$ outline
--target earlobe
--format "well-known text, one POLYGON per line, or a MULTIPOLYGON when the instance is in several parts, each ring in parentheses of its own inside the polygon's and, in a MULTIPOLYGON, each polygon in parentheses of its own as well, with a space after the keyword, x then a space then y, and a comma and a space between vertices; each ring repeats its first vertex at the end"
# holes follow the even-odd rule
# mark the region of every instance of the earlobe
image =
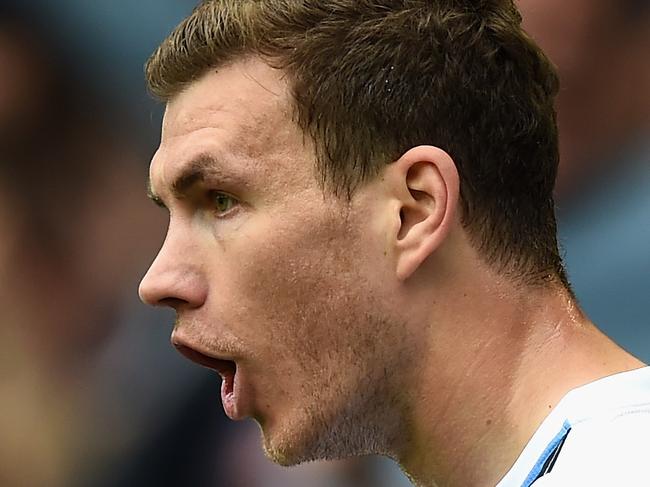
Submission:
POLYGON ((456 167, 450 156, 440 149, 432 146, 419 146, 410 150, 393 164, 398 183, 396 195, 400 201, 399 210, 399 232, 395 235, 396 265, 396 275, 401 280, 407 280, 445 240, 453 223, 459 195, 459 179, 456 167))

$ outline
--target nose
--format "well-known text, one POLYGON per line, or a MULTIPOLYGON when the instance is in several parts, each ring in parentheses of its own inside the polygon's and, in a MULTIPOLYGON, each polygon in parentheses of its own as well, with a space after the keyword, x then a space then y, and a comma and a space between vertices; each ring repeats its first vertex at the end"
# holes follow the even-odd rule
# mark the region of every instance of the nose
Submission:
POLYGON ((182 307, 191 308, 197 308, 203 305, 207 297, 208 288, 206 278, 200 267, 196 254, 186 249, 179 241, 175 241, 168 235, 163 246, 141 282, 139 288, 139 296, 143 302, 152 306, 168 306, 177 310, 182 307))

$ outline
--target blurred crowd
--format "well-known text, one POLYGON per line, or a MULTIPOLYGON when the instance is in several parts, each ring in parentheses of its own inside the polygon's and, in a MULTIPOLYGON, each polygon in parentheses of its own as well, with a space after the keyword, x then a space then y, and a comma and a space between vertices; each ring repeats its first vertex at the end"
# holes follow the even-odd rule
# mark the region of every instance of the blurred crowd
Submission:
MULTIPOLYGON (((85 2, 78 0, 4 0, 0 4, 0 341, 0 485, 10 487, 140 486, 325 487, 396 487, 410 485, 391 461, 375 459, 313 464, 289 470, 274 466, 263 458, 256 426, 227 423, 220 406, 218 376, 187 363, 168 344, 173 316, 163 311, 147 309, 137 301, 136 286, 163 239, 167 216, 147 200, 145 190, 148 162, 156 147, 162 108, 146 95, 141 68, 148 54, 195 4, 192 0, 109 1, 85 2)), ((527 31, 542 45, 559 69, 562 87, 557 103, 562 155, 557 191, 560 236, 570 279, 582 306, 600 327, 644 361, 650 361, 650 67, 650 4, 645 0, 519 0, 527 31)))

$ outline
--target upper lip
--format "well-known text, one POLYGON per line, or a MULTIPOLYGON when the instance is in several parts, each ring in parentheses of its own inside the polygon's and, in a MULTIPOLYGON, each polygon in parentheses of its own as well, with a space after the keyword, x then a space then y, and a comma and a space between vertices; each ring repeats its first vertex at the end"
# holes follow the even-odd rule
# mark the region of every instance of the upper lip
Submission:
POLYGON ((227 374, 236 372, 236 364, 234 358, 225 354, 218 354, 213 351, 209 351, 204 348, 199 347, 188 340, 174 333, 171 338, 172 344, 183 356, 196 363, 210 369, 217 371, 222 377, 227 374))

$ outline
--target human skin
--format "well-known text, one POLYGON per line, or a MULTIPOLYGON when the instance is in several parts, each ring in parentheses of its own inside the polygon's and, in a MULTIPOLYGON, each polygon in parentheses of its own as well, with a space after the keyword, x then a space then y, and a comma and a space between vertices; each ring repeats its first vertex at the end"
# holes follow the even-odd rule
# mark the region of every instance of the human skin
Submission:
POLYGON ((374 429, 394 398, 393 370, 406 363, 413 347, 407 334, 384 324, 396 298, 376 284, 384 279, 375 257, 388 261, 383 240, 371 238, 376 234, 371 202, 360 194, 352 204, 328 194, 317 185, 311 148, 304 146, 302 133, 289 119, 285 88, 277 73, 251 63, 210 73, 169 104, 165 115, 161 145, 151 165, 152 189, 165 200, 171 215, 167 241, 140 288, 144 300, 153 303, 170 296, 179 316, 174 332, 174 342, 233 359, 237 365, 237 392, 241 395, 237 417, 253 416, 263 428, 267 449, 278 462, 291 463, 317 456, 336 456, 334 451, 314 452, 324 444, 314 439, 335 430, 334 423, 345 419, 348 428, 356 428, 354 450, 370 450, 364 430, 374 429), (195 155, 210 154, 221 163, 205 181, 192 189, 197 197, 173 200, 168 192, 171 182, 195 155), (237 198, 238 204, 228 216, 218 217, 208 201, 200 201, 206 188, 225 191, 237 198), (217 85, 219 94, 211 95, 217 85))
POLYGON ((504 474, 548 411, 571 387, 615 371, 641 366, 589 325, 560 284, 531 289, 494 271, 474 249, 460 221, 458 173, 451 157, 433 146, 413 147, 347 199, 336 197, 318 180, 313 147, 292 120, 286 76, 256 58, 245 58, 206 73, 167 103, 160 146, 150 166, 151 193, 170 210, 170 224, 164 245, 140 286, 140 296, 148 304, 172 306, 178 315, 171 341, 187 356, 204 364, 207 356, 236 361, 235 405, 229 410, 234 418, 253 417, 261 427, 266 453, 277 462, 288 465, 314 459, 340 458, 370 453, 384 454, 397 460, 417 485, 490 485, 504 474), (202 154, 204 176, 183 177, 182 194, 172 188, 202 154))

